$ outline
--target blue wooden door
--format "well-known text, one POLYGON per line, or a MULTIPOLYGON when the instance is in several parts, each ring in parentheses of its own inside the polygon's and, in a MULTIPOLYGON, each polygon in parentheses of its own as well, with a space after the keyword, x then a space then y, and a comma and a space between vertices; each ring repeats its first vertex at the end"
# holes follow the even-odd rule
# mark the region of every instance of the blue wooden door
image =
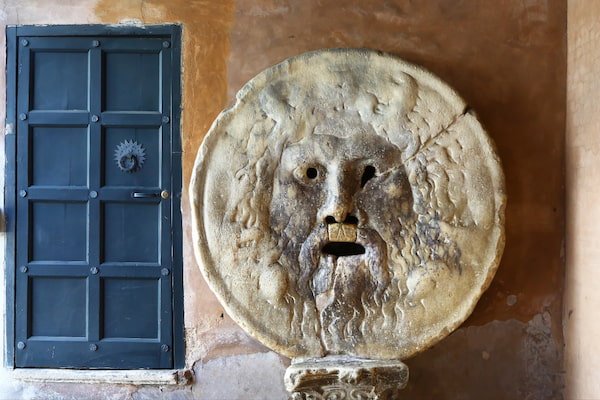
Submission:
POLYGON ((75 37, 19 35, 17 39, 16 164, 15 343, 15 365, 19 367, 173 368, 173 271, 181 265, 174 242, 174 223, 179 224, 173 198, 180 191, 177 163, 178 146, 173 127, 173 79, 175 70, 172 36, 107 36, 95 35, 75 37))

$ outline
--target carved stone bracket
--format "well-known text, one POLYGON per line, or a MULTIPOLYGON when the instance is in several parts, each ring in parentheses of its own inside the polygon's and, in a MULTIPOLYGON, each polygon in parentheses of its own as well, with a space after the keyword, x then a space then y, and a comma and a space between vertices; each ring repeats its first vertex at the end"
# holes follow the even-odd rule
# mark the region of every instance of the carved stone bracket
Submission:
POLYGON ((409 375, 408 368, 404 363, 394 360, 369 360, 344 357, 327 357, 320 359, 314 359, 302 362, 294 363, 287 369, 285 377, 286 389, 292 393, 291 400, 392 400, 400 398, 400 391, 406 386, 409 375))

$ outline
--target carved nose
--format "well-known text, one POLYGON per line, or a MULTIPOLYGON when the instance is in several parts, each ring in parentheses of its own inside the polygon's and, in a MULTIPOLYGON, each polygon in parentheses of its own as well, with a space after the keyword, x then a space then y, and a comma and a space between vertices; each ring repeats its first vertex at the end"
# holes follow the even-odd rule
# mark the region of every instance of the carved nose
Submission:
POLYGON ((348 207, 346 207, 342 204, 330 204, 324 211, 325 223, 329 224, 336 223, 341 223, 345 221, 349 213, 348 207))
POLYGON ((342 181, 336 180, 336 182, 331 182, 326 202, 321 211, 321 219, 326 224, 341 223, 358 224, 358 219, 351 214, 353 207, 353 190, 346 185, 342 181))

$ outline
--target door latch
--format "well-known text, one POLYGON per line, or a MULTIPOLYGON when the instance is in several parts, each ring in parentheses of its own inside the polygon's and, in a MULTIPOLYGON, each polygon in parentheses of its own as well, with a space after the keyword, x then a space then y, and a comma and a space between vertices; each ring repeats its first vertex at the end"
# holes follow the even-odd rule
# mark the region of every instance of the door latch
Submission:
POLYGON ((164 199, 166 199, 170 197, 170 195, 169 191, 165 190, 163 190, 163 191, 159 193, 155 192, 133 192, 132 195, 133 198, 153 198, 160 197, 164 199))
POLYGON ((154 198, 159 197, 160 194, 158 193, 146 192, 133 192, 132 195, 133 198, 154 198))

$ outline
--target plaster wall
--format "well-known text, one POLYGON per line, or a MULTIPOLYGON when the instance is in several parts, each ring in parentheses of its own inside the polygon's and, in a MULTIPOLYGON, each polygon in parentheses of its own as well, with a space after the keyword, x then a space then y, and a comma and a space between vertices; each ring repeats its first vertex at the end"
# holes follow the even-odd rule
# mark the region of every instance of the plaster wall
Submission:
POLYGON ((597 377, 600 366, 600 324, 597 319, 597 307, 600 302, 600 282, 597 277, 600 266, 600 249, 597 244, 599 235, 600 205, 597 198, 600 194, 600 143, 600 104, 597 100, 600 95, 600 48, 598 44, 600 37, 600 2, 575 0, 569 2, 568 17, 568 37, 567 122, 566 151, 567 193, 567 265, 565 305, 565 329, 567 385, 567 397, 571 399, 600 399, 600 382, 597 377))
MULTIPOLYGON (((563 390, 562 311, 564 216, 563 183, 566 70, 566 2, 559 0, 508 0, 503 2, 450 0, 420 2, 400 0, 336 1, 304 0, 6 0, 0 4, 0 27, 9 24, 111 24, 134 19, 146 24, 183 23, 183 96, 184 190, 183 197, 186 366, 195 372, 195 383, 184 386, 39 382, 22 381, 12 370, 0 369, 0 399, 160 398, 185 399, 285 399, 282 376, 288 362, 248 336, 228 317, 203 280, 193 257, 186 190, 196 151, 207 129, 220 111, 233 102, 235 91, 261 70, 299 53, 326 47, 370 47, 394 53, 431 70, 458 90, 476 111, 496 144, 505 169, 508 197, 506 250, 496 278, 469 319, 456 332, 431 349, 407 361, 412 376, 405 392, 406 399, 561 399, 563 390)), ((0 120, 4 119, 4 97, 5 75, 0 76, 0 120)), ((6 62, 2 53, 0 67, 6 62)))

